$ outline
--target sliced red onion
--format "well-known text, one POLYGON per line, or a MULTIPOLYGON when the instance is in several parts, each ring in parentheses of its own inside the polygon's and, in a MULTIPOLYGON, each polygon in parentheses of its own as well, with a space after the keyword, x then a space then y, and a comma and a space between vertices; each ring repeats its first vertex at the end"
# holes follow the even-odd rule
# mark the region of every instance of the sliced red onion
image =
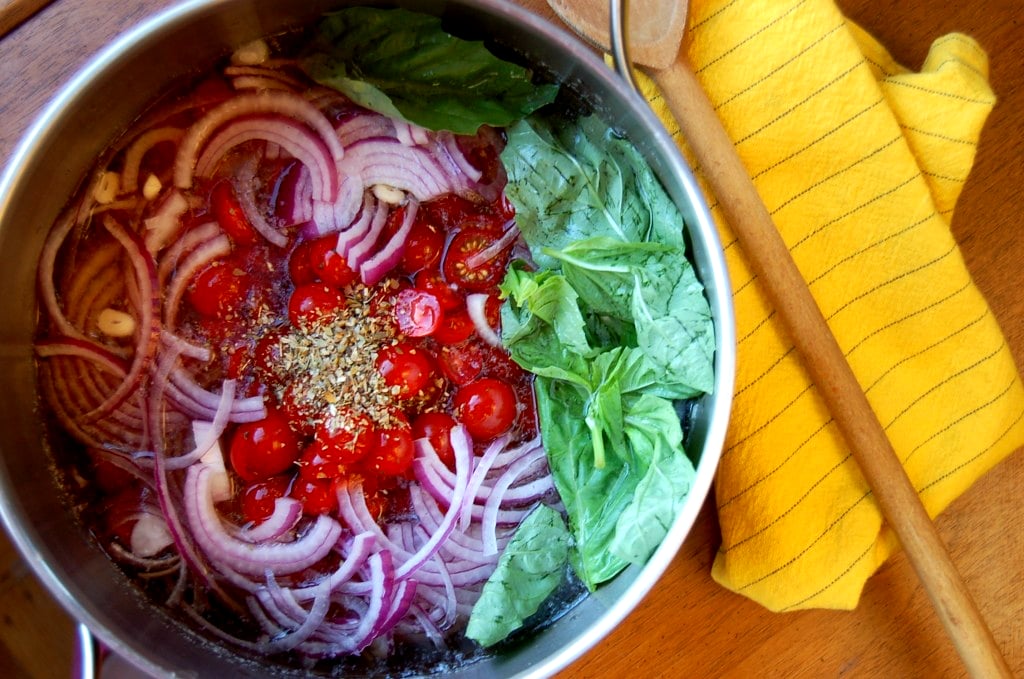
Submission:
POLYGON ((214 470, 208 465, 198 464, 188 468, 184 493, 186 513, 193 534, 198 544, 214 563, 222 562, 238 572, 253 575, 264 573, 285 574, 298 572, 318 562, 331 550, 341 534, 341 525, 326 515, 319 515, 304 535, 292 542, 281 542, 254 544, 237 539, 229 534, 216 510, 211 492, 214 470))
POLYGON ((204 242, 186 256, 170 281, 165 292, 164 322, 172 331, 176 326, 176 320, 180 305, 188 285, 200 269, 213 261, 229 254, 231 250, 231 241, 226 235, 222 234, 212 239, 204 242))
MULTIPOLYGON (((324 578, 332 592, 352 579, 355 574, 362 568, 366 561, 377 546, 376 539, 371 532, 361 532, 352 539, 351 544, 345 555, 345 559, 336 570, 324 578)), ((314 595, 314 588, 306 586, 294 589, 294 594, 297 600, 302 601, 307 600, 314 595)))
POLYGON ((222 230, 217 222, 211 221, 191 228, 183 234, 161 254, 158 264, 158 280, 162 286, 177 268, 182 257, 191 252, 202 244, 210 241, 222 235, 222 230))
POLYGON ((121 192, 126 193, 135 193, 139 188, 139 170, 145 154, 159 144, 164 143, 179 144, 185 133, 182 128, 168 126, 154 128, 147 131, 139 136, 126 150, 124 160, 124 165, 121 175, 121 192))
MULTIPOLYGON (((466 496, 471 502, 477 497, 477 492, 481 487, 498 454, 507 447, 510 439, 509 434, 500 436, 490 443, 477 461, 466 487, 466 496)), ((463 531, 469 526, 471 518, 471 512, 464 512, 460 520, 460 526, 463 531)))
POLYGON ((483 536, 485 544, 485 553, 497 553, 497 541, 492 541, 492 537, 495 533, 500 505, 507 490, 516 480, 534 464, 541 460, 546 460, 546 452, 542 447, 528 453, 514 463, 510 465, 494 485, 492 492, 485 504, 482 520, 483 536))
POLYGON ((302 503, 294 498, 276 498, 273 513, 259 524, 240 529, 236 535, 241 541, 256 543, 278 539, 294 528, 302 516, 302 503))
POLYGON ((495 347, 503 347, 500 335, 492 328, 487 318, 486 310, 486 306, 489 296, 487 293, 472 293, 466 296, 466 306, 469 317, 473 321, 474 327, 478 335, 487 343, 495 347))
MULTIPOLYGON (((438 530, 433 533, 425 545, 408 560, 399 566, 396 575, 400 580, 407 577, 423 565, 437 550, 442 542, 452 530, 461 513, 465 509, 466 491, 471 471, 472 441, 464 426, 458 424, 451 431, 450 438, 455 459, 457 481, 450 500, 450 505, 438 530)), ((417 450, 430 445, 429 440, 421 439, 416 442, 417 450)), ((414 461, 414 469, 421 463, 421 457, 414 461)))
POLYGON ((262 141, 277 144, 302 163, 310 172, 314 179, 314 198, 331 202, 337 197, 338 177, 331 150, 316 133, 299 122, 283 116, 275 115, 268 116, 262 115, 235 119, 228 124, 209 141, 205 149, 195 162, 194 175, 201 177, 211 176, 215 171, 219 162, 232 148, 248 141, 262 141))
POLYGON ((82 417, 86 420, 96 420, 108 414, 126 400, 137 388, 143 376, 153 360, 160 337, 160 320, 158 314, 158 309, 160 302, 155 263, 137 234, 127 231, 111 218, 105 218, 104 226, 124 248, 135 271, 141 299, 140 317, 137 330, 137 346, 128 374, 118 387, 107 398, 104 402, 82 417))
POLYGON ((418 203, 413 200, 409 200, 405 207, 404 219, 395 234, 371 256, 360 263, 359 268, 360 278, 366 286, 373 286, 382 279, 393 269, 400 259, 404 251, 406 241, 413 225, 418 208, 418 203))
POLYGON ((173 333, 166 328, 162 328, 161 333, 161 340, 163 345, 171 348, 181 355, 189 357, 205 363, 211 360, 212 356, 211 350, 207 347, 203 347, 196 345, 181 337, 173 333))
MULTIPOLYGON (((201 148, 220 126, 232 119, 249 116, 275 114, 297 121, 314 130, 327 149, 332 160, 329 170, 335 169, 338 160, 343 159, 344 151, 330 122, 317 107, 298 95, 275 91, 268 91, 237 96, 216 107, 189 129, 180 146, 175 165, 175 185, 181 188, 190 188, 192 184, 192 175, 201 148)), ((337 182, 337 173, 329 173, 323 185, 330 188, 322 197, 333 200, 337 182)))
POLYGON ((82 339, 86 339, 85 335, 67 319, 57 298, 54 276, 55 264, 58 253, 65 239, 75 224, 74 213, 69 211, 61 219, 49 233, 43 247, 37 271, 40 290, 40 297, 49 317, 59 333, 71 337, 82 339))
POLYGON ((288 240, 287 235, 270 224, 257 204, 255 192, 256 188, 255 163, 245 163, 245 172, 240 172, 234 179, 232 183, 242 211, 251 227, 269 242, 279 247, 287 246, 288 240))
POLYGON ((467 267, 472 268, 477 268, 485 264, 499 255, 507 249, 511 248, 520 238, 521 233, 514 221, 509 221, 504 227, 503 235, 492 243, 486 248, 467 257, 466 262, 467 267))
POLYGON ((45 358, 60 356, 72 356, 86 360, 105 372, 123 379, 127 376, 129 367, 122 358, 114 354, 104 347, 90 340, 70 337, 66 338, 51 338, 38 341, 35 345, 35 351, 38 356, 45 358))
MULTIPOLYGON (((168 457, 166 461, 167 469, 182 469, 203 458, 209 465, 211 456, 216 459, 216 463, 223 470, 223 459, 219 446, 219 441, 229 420, 234 403, 236 382, 230 379, 224 381, 221 386, 222 392, 214 416, 210 422, 193 421, 192 425, 195 445, 191 452, 175 457, 168 457), (217 449, 211 454, 216 445, 217 449)), ((216 488, 214 494, 215 501, 222 501, 230 498, 230 485, 226 484, 222 487, 216 488)))
POLYGON ((339 233, 337 251, 346 257, 346 261, 352 269, 354 258, 350 259, 350 254, 355 246, 370 238, 371 233, 379 234, 383 228, 390 210, 387 205, 377 200, 371 192, 364 192, 362 206, 355 220, 346 228, 339 233))

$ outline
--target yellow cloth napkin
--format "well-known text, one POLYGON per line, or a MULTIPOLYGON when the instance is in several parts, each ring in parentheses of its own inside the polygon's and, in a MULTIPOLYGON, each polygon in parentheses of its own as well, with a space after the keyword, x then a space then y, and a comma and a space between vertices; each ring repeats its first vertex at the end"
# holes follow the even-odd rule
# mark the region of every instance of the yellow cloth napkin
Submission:
MULTIPOLYGON (((971 37, 953 33, 936 40, 919 74, 900 67, 870 35, 846 19, 830 0, 692 0, 685 48, 701 81, 931 516, 935 516, 981 475, 1024 442, 1024 391, 999 326, 970 278, 949 228, 953 207, 972 164, 981 127, 996 100, 987 82, 987 56, 971 37)), ((774 610, 855 607, 865 582, 898 546, 818 394, 750 270, 733 235, 713 204, 733 282, 738 342, 738 367, 733 414, 715 490, 723 541, 711 571, 717 582, 774 610)), ((649 81, 647 94, 686 152, 676 127, 649 81)))

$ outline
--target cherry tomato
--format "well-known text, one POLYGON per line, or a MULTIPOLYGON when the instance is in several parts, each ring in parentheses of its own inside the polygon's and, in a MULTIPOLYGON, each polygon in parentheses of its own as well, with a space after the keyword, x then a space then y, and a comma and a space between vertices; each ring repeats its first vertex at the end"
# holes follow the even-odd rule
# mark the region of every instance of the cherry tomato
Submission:
POLYGON ((393 312, 398 329, 401 333, 413 337, 420 337, 432 334, 438 327, 442 319, 442 310, 438 298, 431 292, 414 288, 406 288, 399 291, 393 298, 393 312))
POLYGON ((463 306, 464 300, 462 295, 453 283, 445 282, 439 274, 433 271, 423 270, 415 276, 415 287, 430 292, 437 297, 443 311, 449 311, 463 306))
POLYGON ((438 353, 439 363, 442 373, 451 381, 460 386, 468 384, 479 376, 484 368, 486 356, 478 342, 469 341, 454 345, 446 345, 441 347, 438 353))
POLYGON ((291 496, 301 501, 303 505, 303 512, 308 515, 315 516, 315 515, 333 513, 338 509, 337 496, 334 484, 331 479, 316 479, 304 478, 300 476, 295 481, 291 490, 291 496))
POLYGON ((375 365, 389 387, 398 387, 400 398, 412 398, 422 394, 429 389, 437 375, 437 370, 433 358, 425 349, 408 342, 383 347, 378 353, 375 365))
POLYGON ((414 446, 411 428, 408 423, 399 421, 394 426, 379 429, 378 444, 374 451, 364 464, 365 468, 379 474, 396 476, 405 474, 410 470, 414 455, 414 446))
POLYGON ((239 244, 255 244, 260 241, 260 236, 251 225, 243 210, 232 185, 227 181, 220 181, 212 188, 210 199, 212 213, 219 225, 232 241, 239 244))
POLYGON ((445 234, 435 226, 420 213, 414 221, 406 241, 404 250, 400 263, 400 267, 403 272, 411 275, 425 269, 436 269, 440 261, 445 242, 445 234))
POLYGON ((255 368, 264 375, 269 376, 273 375, 280 366, 282 359, 281 347, 282 333, 275 331, 270 331, 256 342, 253 352, 253 359, 255 368))
POLYGON ((341 408, 336 416, 329 417, 317 427, 315 441, 323 455, 330 460, 345 465, 357 462, 368 454, 376 443, 377 434, 375 425, 372 419, 364 413, 350 408, 341 408))
POLYGON ((472 436, 482 439, 491 439, 508 431, 514 422, 517 411, 517 400, 514 390, 506 382, 493 378, 482 378, 458 389, 454 399, 454 411, 458 420, 462 422, 472 436))
POLYGON ((330 235, 311 241, 307 254, 312 271, 319 280, 331 286, 340 288, 350 285, 358 279, 358 274, 350 268, 344 256, 336 250, 337 236, 330 235))
POLYGON ((264 480, 248 484, 243 490, 241 498, 241 511, 246 520, 255 524, 261 523, 273 514, 276 499, 287 496, 293 478, 288 475, 277 475, 264 480))
POLYGON ((440 459, 450 467, 454 466, 454 453, 451 442, 450 435, 452 429, 457 423, 451 415, 443 412, 428 412, 420 415, 412 421, 412 433, 413 439, 427 438, 440 459))
POLYGON ((315 480, 332 479, 345 476, 348 472, 348 466, 340 461, 337 457, 326 452, 323 447, 318 441, 314 440, 303 452, 298 461, 300 478, 308 480, 315 480))
POLYGON ((284 413, 292 429, 302 438, 309 439, 313 437, 315 433, 316 422, 305 401, 304 389, 296 382, 292 382, 285 385, 279 400, 279 406, 282 413, 284 413))
POLYGON ((238 475, 247 482, 263 480, 287 470, 299 457, 300 443, 296 434, 291 428, 287 417, 280 410, 268 408, 266 417, 258 421, 240 424, 231 439, 229 453, 231 464, 238 475))
POLYGON ((231 317, 244 302, 253 283, 251 276, 242 270, 220 260, 210 264, 197 275, 185 291, 187 299, 194 309, 201 315, 208 318, 223 319, 231 317))
POLYGON ((288 266, 289 276, 296 287, 317 282, 317 276, 313 269, 311 252, 313 240, 301 240, 292 251, 288 261, 288 266))
POLYGON ((336 313, 345 303, 343 296, 335 289, 323 283, 315 283, 297 286, 291 296, 288 303, 288 315, 292 324, 298 326, 315 323, 336 313))
POLYGON ((131 544, 131 536, 141 508, 146 502, 152 492, 148 487, 133 482, 108 498, 101 510, 105 525, 107 534, 114 538, 125 547, 130 548, 131 544))
POLYGON ((505 275, 508 251, 496 254, 483 263, 471 267, 468 260, 488 248, 495 240, 495 235, 479 228, 462 229, 452 240, 444 257, 443 270, 446 280, 466 290, 473 291, 484 291, 497 285, 505 275))
POLYGON ((433 338, 442 344, 451 345, 458 344, 466 340, 474 333, 475 325, 465 309, 455 311, 445 313, 439 324, 432 334, 433 338))
POLYGON ((478 209, 474 203, 453 193, 448 193, 421 205, 420 209, 435 223, 447 230, 457 228, 466 214, 474 212, 478 209))

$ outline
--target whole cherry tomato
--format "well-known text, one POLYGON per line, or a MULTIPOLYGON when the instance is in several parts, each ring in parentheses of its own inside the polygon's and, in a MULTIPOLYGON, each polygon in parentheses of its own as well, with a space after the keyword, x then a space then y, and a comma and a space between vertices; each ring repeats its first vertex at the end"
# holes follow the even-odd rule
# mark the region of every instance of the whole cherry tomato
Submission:
POLYGON ((347 286, 355 282, 358 278, 358 274, 350 268, 344 256, 336 250, 337 236, 329 235, 311 241, 307 253, 312 271, 319 280, 331 286, 339 288, 347 286))
POLYGON ((498 436, 509 430, 514 422, 517 412, 517 400, 514 390, 506 382, 493 378, 481 378, 459 389, 455 396, 453 404, 456 418, 463 423, 470 434, 478 439, 490 439, 498 436))
POLYGON ((342 465, 352 464, 362 459, 370 452, 377 441, 376 425, 371 418, 362 412, 351 408, 344 407, 339 410, 337 415, 327 418, 317 427, 314 444, 325 458, 342 465))
POLYGON ((398 387, 398 397, 407 399, 416 397, 428 391, 437 377, 437 369, 432 357, 425 349, 410 342, 403 342, 398 344, 386 346, 377 353, 376 366, 388 387, 398 387))
POLYGON ((231 438, 229 455, 232 467, 243 480, 250 482, 262 480, 286 471, 300 455, 300 441, 289 425, 288 418, 279 410, 268 407, 266 417, 260 420, 239 425, 231 438))
POLYGON ((291 490, 291 496, 301 501, 304 513, 312 516, 336 512, 338 506, 334 483, 332 479, 313 479, 300 476, 295 481, 291 490))
POLYGON ((406 474, 411 467, 414 456, 414 444, 410 425, 406 422, 396 421, 393 426, 379 429, 378 445, 363 466, 377 474, 397 476, 406 474))
POLYGON ((238 244, 255 244, 260 241, 260 236, 251 225, 243 210, 232 185, 227 180, 216 183, 211 192, 210 201, 212 214, 222 229, 232 241, 238 244))
POLYGON ((323 283, 314 283, 297 286, 289 299, 288 306, 288 313, 291 323, 296 326, 308 325, 329 317, 335 314, 345 303, 343 296, 335 289, 323 283))
POLYGON ((454 466, 454 454, 450 437, 451 431, 457 424, 454 418, 447 413, 434 411, 424 413, 416 417, 412 423, 412 435, 414 440, 424 438, 428 440, 440 459, 450 467, 454 466))
POLYGON ((417 216, 407 237, 402 257, 400 261, 400 269, 405 273, 411 275, 426 269, 436 269, 440 261, 445 243, 445 234, 425 217, 425 212, 420 211, 417 216))
POLYGON ((202 316, 213 319, 224 319, 234 314, 244 302, 254 283, 250 275, 223 260, 217 260, 201 270, 186 289, 186 298, 193 308, 202 316))
POLYGON ((290 475, 276 475, 264 480, 247 484, 242 493, 241 502, 241 511, 246 520, 255 524, 261 523, 272 515, 276 500, 287 495, 293 479, 290 475))
POLYGON ((450 345, 458 344, 468 339, 475 331, 475 326, 467 311, 463 308, 445 313, 443 317, 431 336, 441 344, 450 345))

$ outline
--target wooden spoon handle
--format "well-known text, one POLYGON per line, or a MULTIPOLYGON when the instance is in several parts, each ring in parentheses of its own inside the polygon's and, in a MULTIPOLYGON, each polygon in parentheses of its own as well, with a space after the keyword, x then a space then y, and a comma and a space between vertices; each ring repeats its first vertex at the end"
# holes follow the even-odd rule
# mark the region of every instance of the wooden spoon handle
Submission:
POLYGON ((1011 677, 1010 670, 947 552, 882 427, 791 256, 723 126, 683 55, 671 67, 651 72, 663 94, 763 289, 767 292, 860 467, 886 519, 898 537, 967 669, 976 677, 1011 677))

